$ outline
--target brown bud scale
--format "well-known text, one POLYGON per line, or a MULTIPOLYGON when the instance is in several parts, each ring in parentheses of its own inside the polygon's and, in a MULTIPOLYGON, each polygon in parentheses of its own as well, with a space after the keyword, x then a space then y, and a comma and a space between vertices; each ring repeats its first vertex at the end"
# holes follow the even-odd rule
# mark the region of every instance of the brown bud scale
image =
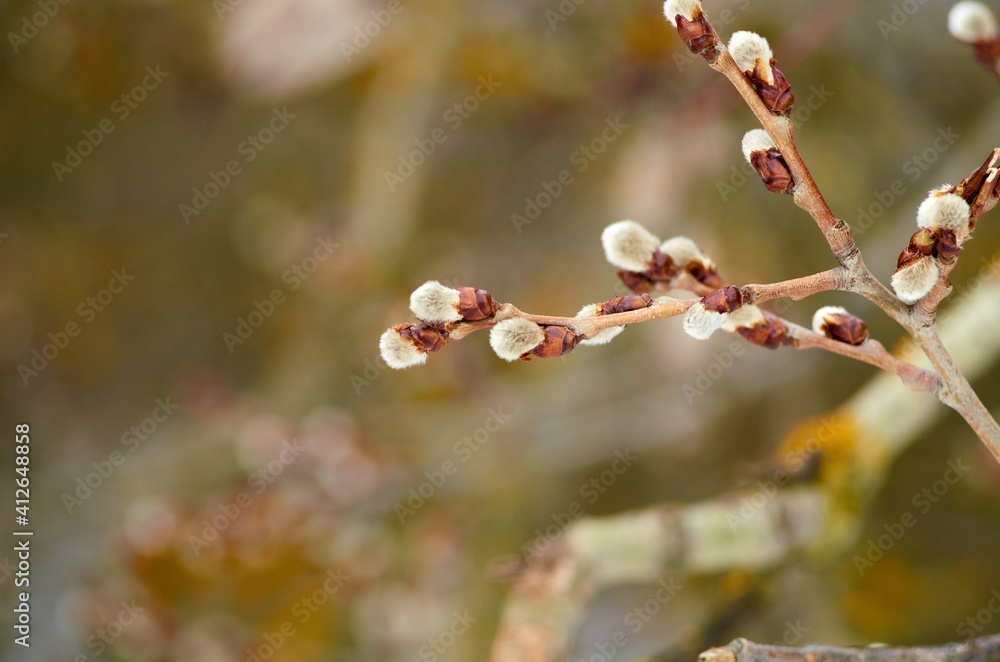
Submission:
POLYGON ((933 233, 926 229, 922 228, 913 234, 908 245, 901 253, 898 257, 896 271, 898 271, 904 267, 920 258, 934 254, 937 243, 937 239, 933 233))
POLYGON ((855 346, 862 344, 870 337, 866 323, 854 315, 839 313, 829 313, 824 318, 825 322, 822 329, 827 337, 855 346))
POLYGON ((409 340, 428 353, 439 351, 447 344, 449 337, 447 332, 430 324, 422 324, 418 326, 407 324, 393 326, 403 339, 409 340))
POLYGON ((654 300, 647 294, 641 294, 639 295, 630 295, 621 297, 617 297, 601 304, 600 315, 606 315, 637 310, 651 306, 654 300))
POLYGON ((775 61, 772 57, 768 65, 770 72, 774 80, 773 84, 768 82, 767 77, 760 71, 762 62, 758 61, 752 72, 748 72, 748 77, 764 103, 773 114, 784 116, 790 115, 794 99, 790 85, 781 71, 774 66, 775 61))
POLYGON ((731 313, 743 306, 742 294, 739 288, 735 286, 728 286, 703 297, 700 301, 706 310, 719 313, 731 313))
POLYGON ((577 337, 571 330, 566 327, 552 325, 544 327, 545 335, 545 339, 537 346, 521 358, 526 359, 530 358, 528 354, 543 358, 552 358, 561 356, 566 354, 573 350, 578 341, 577 337))
POLYGON ((624 285, 637 294, 647 293, 653 290, 654 282, 648 276, 642 273, 633 272, 625 270, 618 270, 617 275, 624 285))
POLYGON ((945 260, 951 261, 957 258, 961 250, 957 243, 957 238, 955 232, 950 230, 939 229, 936 234, 937 236, 937 241, 935 245, 935 250, 938 255, 945 260))
POLYGON ((758 150, 751 153, 750 162, 769 191, 780 193, 791 194, 795 184, 788 166, 781 154, 776 148, 766 150, 758 150))
POLYGON ((738 327, 737 332, 749 342, 773 350, 793 343, 793 339, 788 336, 788 327, 777 317, 770 313, 764 311, 765 320, 748 327, 738 327))
POLYGON ((700 55, 710 63, 714 62, 718 55, 718 40, 705 16, 699 9, 695 20, 689 21, 681 14, 674 16, 679 36, 692 53, 700 55))
POLYGON ((658 250, 653 254, 653 259, 648 270, 644 272, 652 281, 669 282, 678 272, 671 257, 667 254, 658 250))
POLYGON ((459 302, 457 306, 458 311, 463 317, 463 321, 478 321, 490 318, 494 315, 496 309, 494 300, 489 292, 481 289, 470 287, 460 287, 456 288, 459 293, 459 302))
POLYGON ((693 260, 686 265, 685 270, 698 281, 705 285, 715 288, 721 288, 726 286, 725 282, 718 274, 714 267, 710 268, 700 261, 693 260))

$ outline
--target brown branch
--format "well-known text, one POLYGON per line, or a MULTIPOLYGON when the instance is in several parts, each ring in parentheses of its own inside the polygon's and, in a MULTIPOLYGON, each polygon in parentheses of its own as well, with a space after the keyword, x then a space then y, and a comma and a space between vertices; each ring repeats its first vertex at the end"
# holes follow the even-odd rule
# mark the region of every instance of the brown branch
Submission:
POLYGON ((992 635, 961 642, 937 646, 917 647, 892 647, 881 645, 874 645, 863 648, 843 648, 812 645, 800 648, 796 648, 759 644, 740 638, 723 647, 709 649, 699 656, 699 662, 923 662, 988 662, 1000 658, 1000 635, 992 635))
MULTIPOLYGON (((938 371, 944 386, 936 390, 940 400, 960 412, 1000 463, 1000 428, 952 361, 933 329, 934 314, 938 302, 951 291, 946 273, 935 287, 929 305, 933 309, 908 307, 874 276, 866 266, 854 241, 848 224, 835 216, 827 204, 794 143, 794 127, 788 118, 771 112, 705 17, 705 26, 719 44, 714 57, 705 57, 708 64, 731 82, 770 137, 788 166, 795 184, 792 192, 795 203, 811 215, 822 232, 836 259, 849 273, 851 283, 847 289, 863 296, 877 305, 913 336, 938 371)), ((996 203, 996 170, 988 177, 984 177, 975 200, 978 207, 974 212, 980 214, 996 203)), ((991 162, 995 162, 997 153, 995 149, 990 160, 962 183, 979 182, 977 178, 991 162)))
POLYGON ((860 345, 852 345, 832 339, 790 322, 785 322, 789 329, 789 334, 793 339, 793 346, 798 349, 819 348, 864 362, 900 377, 906 387, 914 391, 927 391, 937 393, 941 386, 941 380, 937 374, 895 357, 878 341, 870 339, 860 345))

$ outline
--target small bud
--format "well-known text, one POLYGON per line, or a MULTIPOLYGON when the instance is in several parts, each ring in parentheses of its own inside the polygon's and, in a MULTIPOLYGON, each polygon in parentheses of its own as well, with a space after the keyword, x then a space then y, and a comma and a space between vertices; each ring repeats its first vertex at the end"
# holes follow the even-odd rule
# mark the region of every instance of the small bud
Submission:
POLYGON ((869 335, 866 323, 843 308, 838 306, 825 306, 816 311, 813 317, 812 326, 814 332, 832 339, 852 345, 861 345, 868 339, 869 335))
POLYGON ((565 355, 574 349, 579 339, 569 328, 555 325, 549 325, 543 328, 544 334, 544 339, 540 344, 530 351, 531 354, 540 358, 553 358, 565 355))
POLYGON ((642 309, 653 305, 653 299, 647 294, 631 295, 614 298, 599 305, 600 315, 608 315, 642 309))
POLYGON ((697 17, 701 15, 701 0, 666 0, 663 5, 665 17, 672 27, 677 27, 676 16, 680 15, 689 21, 694 21, 697 17))
POLYGON ((731 313, 739 309, 742 305, 742 295, 738 287, 729 286, 718 290, 702 298, 699 302, 688 309, 684 316, 683 327, 688 334, 697 339, 706 339, 728 322, 731 313))
POLYGON ((498 356, 507 361, 513 361, 517 360, 537 347, 546 339, 546 334, 540 326, 522 317, 513 317, 502 321, 492 327, 490 334, 490 345, 498 356))
POLYGON ((696 280, 712 287, 723 287, 724 283, 718 275, 716 266, 709 256, 700 249, 695 242, 686 237, 679 236, 666 240, 660 247, 660 251, 668 255, 676 266, 692 275, 696 280))
POLYGON ((746 159, 753 166, 768 190, 774 192, 790 194, 795 185, 789 167, 769 136, 763 129, 756 129, 746 133, 741 144, 746 159))
POLYGON ((917 211, 917 225, 933 233, 942 230, 954 232, 958 248, 962 246, 970 235, 970 206, 962 197, 954 193, 943 193, 939 191, 932 191, 928 198, 922 202, 917 211))
POLYGON ((970 44, 975 44, 995 39, 998 34, 997 21, 991 10, 985 5, 979 2, 966 0, 955 4, 950 11, 948 17, 948 30, 955 39, 970 44))
POLYGON ((769 68, 770 62, 773 58, 773 53, 766 39, 756 33, 748 31, 737 31, 731 36, 728 46, 730 52, 740 70, 749 75, 759 63, 764 69, 763 73, 765 82, 774 85, 774 80, 769 68))
POLYGON ((933 257, 927 255, 918 257, 896 270, 891 279, 891 284, 897 295, 902 301, 908 304, 913 304, 931 291, 940 276, 938 264, 933 257))
POLYGON ((608 261, 615 266, 628 271, 641 273, 646 271, 651 265, 661 241, 637 222, 625 220, 611 224, 602 232, 602 242, 608 261))
POLYGON ((746 75, 757 91, 761 99, 772 113, 785 116, 790 114, 794 98, 786 78, 774 65, 773 54, 766 39, 755 33, 746 31, 738 31, 733 34, 729 43, 729 49, 737 65, 746 75))
POLYGON ((786 324, 778 317, 770 313, 763 312, 763 320, 757 322, 748 326, 739 326, 736 331, 749 342, 773 350, 785 345, 792 344, 793 340, 789 335, 789 330, 786 324))
POLYGON ((447 343, 448 339, 447 333, 432 326, 403 324, 393 326, 385 331, 380 338, 379 345, 382 358, 392 369, 401 369, 426 363, 426 353, 438 351, 447 343))
MULTIPOLYGON (((585 345, 600 345, 607 344, 624 330, 625 326, 615 326, 600 331, 590 338, 580 339, 578 344, 585 345)), ((593 317, 601 315, 604 304, 598 303, 585 305, 576 316, 578 318, 584 318, 593 317)))
POLYGON ((442 323, 465 321, 477 321, 489 318, 494 314, 495 307, 491 295, 484 290, 470 287, 449 288, 436 281, 428 281, 412 293, 410 300, 410 308, 417 318, 425 322, 442 323))

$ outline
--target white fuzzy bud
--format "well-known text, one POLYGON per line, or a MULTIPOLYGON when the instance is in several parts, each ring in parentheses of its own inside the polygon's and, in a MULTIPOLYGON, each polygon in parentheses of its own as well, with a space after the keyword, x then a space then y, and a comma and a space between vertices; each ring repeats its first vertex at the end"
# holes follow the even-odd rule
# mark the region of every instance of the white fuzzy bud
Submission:
POLYGON ((919 227, 932 231, 940 229, 950 230, 955 233, 958 245, 961 246, 968 238, 970 233, 969 224, 971 211, 968 203, 959 195, 952 193, 943 194, 932 192, 930 196, 922 202, 917 211, 917 223, 919 227))
POLYGON ((638 223, 630 220, 624 220, 612 224, 605 228, 602 234, 602 242, 608 261, 614 266, 633 272, 642 272, 647 270, 655 252, 659 247, 660 240, 638 223))
POLYGON ((498 356, 507 361, 514 361, 533 349, 543 342, 545 338, 545 332, 540 326, 523 317, 514 317, 502 321, 493 326, 490 333, 490 345, 498 356))
POLYGON ((954 5, 948 14, 948 29, 951 35, 956 39, 963 42, 972 44, 994 39, 998 33, 997 21, 989 7, 979 2, 965 0, 954 5))
POLYGON ((892 277, 891 284, 897 295, 902 301, 908 304, 913 304, 930 292, 939 278, 939 268, 935 259, 930 256, 923 256, 895 272, 892 277))
MULTIPOLYGON (((597 333, 593 337, 579 340, 577 344, 584 345, 601 345, 609 343, 610 341, 624 330, 625 326, 614 326, 602 330, 597 333)), ((601 313, 601 304, 588 304, 581 309, 575 317, 580 318, 585 318, 599 316, 601 313)))
POLYGON ((452 288, 447 287, 436 281, 428 281, 413 292, 410 298, 410 308, 417 318, 423 321, 432 323, 455 322, 464 319, 456 307, 459 303, 459 292, 452 288))
POLYGON ((700 0, 666 0, 663 5, 665 18, 672 26, 676 27, 675 17, 679 14, 689 21, 694 20, 695 9, 699 9, 701 4, 700 0))
POLYGON ((819 335, 825 335, 825 329, 829 323, 828 316, 837 315, 851 315, 845 308, 838 306, 824 306, 817 310, 814 314, 812 321, 812 330, 819 335))
POLYGON ((714 270, 715 266, 711 259, 702 251, 693 240, 683 236, 678 236, 667 240, 660 246, 659 250, 671 257, 674 264, 683 270, 692 261, 701 263, 706 270, 714 270))
POLYGON ((383 361, 391 368, 398 370, 426 363, 427 354, 421 350, 412 342, 402 338, 394 328, 389 328, 380 336, 379 347, 383 361))
POLYGON ((740 70, 745 72, 753 70, 758 60, 762 60, 762 71, 767 82, 773 84, 774 82, 770 67, 770 61, 773 57, 773 53, 766 39, 756 33, 747 31, 737 31, 731 36, 728 47, 731 54, 740 70))
POLYGON ((735 332, 741 327, 750 327, 762 322, 766 322, 763 313, 758 307, 751 305, 745 305, 732 313, 722 326, 723 330, 731 333, 735 332))
POLYGON ((696 339, 703 340, 707 339, 717 330, 723 328, 731 316, 729 313, 721 313, 709 310, 699 301, 685 312, 683 320, 683 330, 696 339))
POLYGON ((751 164, 751 154, 757 151, 765 151, 776 147, 774 142, 769 135, 764 129, 754 129, 745 134, 742 141, 742 150, 747 162, 751 164))

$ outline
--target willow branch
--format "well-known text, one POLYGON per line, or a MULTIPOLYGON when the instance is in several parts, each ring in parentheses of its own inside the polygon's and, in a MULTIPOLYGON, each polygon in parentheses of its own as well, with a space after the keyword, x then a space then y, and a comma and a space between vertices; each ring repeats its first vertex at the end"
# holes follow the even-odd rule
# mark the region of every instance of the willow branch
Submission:
MULTIPOLYGON (((851 275, 850 289, 876 304, 913 336, 938 371, 944 387, 936 390, 942 402, 956 409, 970 424, 1000 463, 1000 428, 957 368, 932 328, 937 305, 952 289, 946 279, 954 264, 947 266, 925 307, 909 308, 874 276, 866 266, 854 241, 848 224, 833 214, 795 146, 793 125, 788 117, 772 113, 705 17, 705 22, 718 47, 713 57, 705 53, 708 64, 731 82, 769 136, 787 165, 794 183, 791 193, 796 204, 811 215, 823 234, 836 259, 851 275)), ((977 180, 978 174, 987 172, 986 164, 996 161, 997 149, 986 163, 962 184, 978 184, 975 213, 980 214, 996 203, 998 175, 995 168, 990 175, 977 180)))
POLYGON ((699 662, 919 662, 988 662, 1000 658, 1000 635, 991 635, 957 643, 926 647, 894 647, 875 645, 862 648, 846 648, 812 645, 800 648, 796 648, 759 644, 740 638, 723 647, 709 649, 699 656, 699 662))

